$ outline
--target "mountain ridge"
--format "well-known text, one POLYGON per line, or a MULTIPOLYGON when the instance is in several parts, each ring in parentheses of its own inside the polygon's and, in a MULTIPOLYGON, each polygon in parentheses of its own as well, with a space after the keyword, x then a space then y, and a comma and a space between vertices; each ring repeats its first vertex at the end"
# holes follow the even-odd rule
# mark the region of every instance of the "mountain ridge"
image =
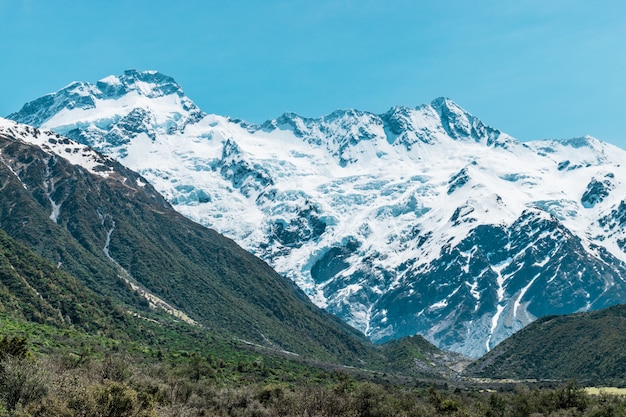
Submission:
MULTIPOLYGON (((91 146, 139 172, 183 214, 230 237, 297 283, 317 305, 333 312, 377 341, 418 332, 439 346, 477 357, 539 315, 578 311, 615 302, 624 302, 625 244, 622 203, 625 151, 590 137, 559 141, 521 142, 486 124, 448 99, 440 98, 416 108, 396 107, 381 115, 355 110, 341 110, 315 120, 287 113, 260 126, 207 113, 195 119, 176 93, 146 101, 132 94, 99 103, 100 107, 85 111, 65 110, 37 123, 91 146), (502 259, 478 249, 477 243, 506 238, 503 247, 517 248, 502 259), (549 301, 555 291, 564 295, 571 279, 576 282, 575 303, 566 303, 568 311, 549 301), (579 263, 580 271, 559 264, 564 258, 579 263), (172 128, 173 119, 187 121, 172 128), (601 287, 601 300, 592 301, 601 287)), ((26 121, 32 112, 24 108, 10 117, 26 121)))

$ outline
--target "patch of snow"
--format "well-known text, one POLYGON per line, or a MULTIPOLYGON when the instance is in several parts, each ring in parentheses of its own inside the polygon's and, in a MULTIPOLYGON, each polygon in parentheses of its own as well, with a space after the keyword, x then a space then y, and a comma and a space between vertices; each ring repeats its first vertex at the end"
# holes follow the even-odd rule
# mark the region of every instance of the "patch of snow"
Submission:
POLYGON ((55 203, 53 199, 48 195, 48 198, 52 206, 52 211, 49 218, 56 223, 58 221, 58 217, 60 213, 60 209, 62 205, 63 204, 59 204, 55 203))
POLYGON ((494 334, 498 325, 499 321, 501 315, 504 310, 504 306, 500 304, 499 303, 496 307, 496 311, 492 318, 490 330, 485 343, 486 349, 488 352, 491 348, 491 341, 494 334))
POLYGON ((514 303, 513 316, 515 318, 517 318, 517 311, 521 304, 521 300, 528 290, 540 276, 542 274, 536 274, 527 285, 520 290, 519 294, 514 303))

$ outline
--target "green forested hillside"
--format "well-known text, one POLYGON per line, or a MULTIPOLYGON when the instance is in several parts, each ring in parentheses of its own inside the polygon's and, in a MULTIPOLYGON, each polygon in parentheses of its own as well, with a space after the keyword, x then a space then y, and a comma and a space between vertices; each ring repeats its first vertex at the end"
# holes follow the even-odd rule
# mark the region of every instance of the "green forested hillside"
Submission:
POLYGON ((97 332, 125 324, 125 313, 108 298, 99 297, 75 278, 34 253, 8 236, 4 231, 0 230, 0 311, 13 317, 36 323, 80 328, 85 331, 97 332))
POLYGON ((618 385, 623 387, 626 383, 626 305, 619 305, 598 311, 561 316, 544 317, 531 324, 504 341, 490 352, 467 368, 466 375, 494 378, 557 380, 575 379, 583 384, 618 385))

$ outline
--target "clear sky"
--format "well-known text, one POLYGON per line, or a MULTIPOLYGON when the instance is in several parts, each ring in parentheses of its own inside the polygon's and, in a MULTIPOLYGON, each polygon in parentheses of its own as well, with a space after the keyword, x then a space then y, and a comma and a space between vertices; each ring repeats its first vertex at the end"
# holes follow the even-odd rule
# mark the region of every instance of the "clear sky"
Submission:
POLYGON ((126 69, 154 69, 173 77, 204 111, 260 122, 289 111, 316 118, 340 108, 352 108, 381 113, 396 105, 416 106, 443 95, 450 98, 485 122, 522 140, 575 137, 590 134, 626 149, 626 0, 444 0, 307 0, 196 0, 0 0, 0 49, 0 116, 19 110, 24 103, 61 88, 75 80, 94 82, 108 75, 119 75, 126 69))

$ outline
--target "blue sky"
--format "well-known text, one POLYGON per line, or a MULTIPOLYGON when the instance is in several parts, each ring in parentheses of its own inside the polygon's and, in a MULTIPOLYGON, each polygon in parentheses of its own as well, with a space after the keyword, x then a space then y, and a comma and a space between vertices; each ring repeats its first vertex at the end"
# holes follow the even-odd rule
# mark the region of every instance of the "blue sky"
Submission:
POLYGON ((589 134, 626 148, 626 7, 625 1, 533 0, 499 1, 483 0, 414 1, 394 0, 237 1, 51 0, 0 0, 2 60, 0 64, 0 116, 19 110, 24 103, 77 80, 93 82, 108 75, 119 75, 126 69, 154 69, 176 78, 185 91, 204 111, 260 122, 290 110, 309 117, 319 117, 340 108, 354 108, 381 113, 396 105, 418 106, 445 95, 489 124, 522 140, 575 137, 589 134))

